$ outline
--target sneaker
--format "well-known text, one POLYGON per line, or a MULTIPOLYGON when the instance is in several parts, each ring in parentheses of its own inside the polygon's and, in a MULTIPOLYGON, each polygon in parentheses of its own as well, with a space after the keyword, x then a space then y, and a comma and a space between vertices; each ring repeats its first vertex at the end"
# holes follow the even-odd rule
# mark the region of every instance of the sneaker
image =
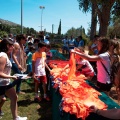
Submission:
POLYGON ((13 120, 27 120, 27 117, 22 117, 18 116, 18 117, 13 120))
POLYGON ((34 100, 36 102, 41 102, 42 98, 40 97, 35 97, 34 100))
POLYGON ((45 97, 44 98, 46 101, 50 101, 50 98, 49 97, 45 97))
POLYGON ((4 112, 0 111, 0 116, 3 116, 4 114, 4 112))

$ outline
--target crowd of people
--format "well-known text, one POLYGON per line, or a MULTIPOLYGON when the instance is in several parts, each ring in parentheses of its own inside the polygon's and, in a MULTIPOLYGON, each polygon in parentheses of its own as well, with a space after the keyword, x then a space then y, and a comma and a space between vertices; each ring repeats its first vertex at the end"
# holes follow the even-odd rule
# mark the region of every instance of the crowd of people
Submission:
MULTIPOLYGON (((29 36, 27 37, 28 36, 21 34, 23 35, 18 35, 14 37, 10 34, 9 37, 3 38, 3 39, 0 43, 0 98, 0 115, 3 115, 2 108, 6 99, 6 96, 10 98, 11 102, 11 111, 13 118, 13 120, 27 120, 27 117, 22 117, 18 116, 17 109, 17 95, 21 94, 25 94, 22 90, 21 92, 22 79, 17 77, 12 74, 21 74, 25 73, 26 74, 31 74, 35 84, 34 88, 36 89, 34 91, 35 95, 34 100, 38 102, 40 102, 43 98, 43 100, 50 101, 50 99, 48 95, 47 94, 47 86, 48 80, 47 76, 46 71, 51 72, 51 70, 48 65, 48 61, 51 57, 52 59, 52 53, 50 51, 51 48, 50 45, 49 35, 46 35, 46 38, 43 40, 29 36), (40 96, 39 92, 39 88, 40 84, 43 90, 43 95, 40 96), (16 90, 15 91, 14 86, 16 86, 16 90), (13 81, 10 80, 13 79, 13 81), (11 72, 12 69, 12 73, 11 72)), ((79 36, 75 39, 71 35, 69 40, 67 35, 62 41, 63 43, 62 51, 63 55, 66 54, 74 53, 75 54, 76 64, 76 72, 79 72, 83 74, 90 80, 96 75, 97 75, 97 87, 98 87, 100 91, 106 92, 109 96, 109 92, 114 83, 115 87, 116 85, 116 89, 119 96, 120 94, 120 79, 119 75, 120 71, 120 61, 119 63, 120 57, 119 59, 120 53, 120 44, 114 40, 111 40, 107 38, 98 36, 99 35, 95 35, 93 41, 92 39, 88 45, 88 53, 87 55, 84 51, 85 47, 85 42, 82 37, 83 36, 79 36), (109 73, 111 73, 111 68, 114 67, 114 81, 111 81, 111 77, 109 73)), ((98 110, 96 106, 91 106, 90 108, 90 112, 94 112, 103 116, 108 117, 109 113, 108 115, 106 110, 104 115, 104 110, 98 110)), ((115 119, 120 119, 120 109, 113 110, 109 111, 108 112, 111 112, 109 118, 116 115, 115 119)), ((65 69, 70 66, 64 66, 66 67, 62 69, 65 69)))

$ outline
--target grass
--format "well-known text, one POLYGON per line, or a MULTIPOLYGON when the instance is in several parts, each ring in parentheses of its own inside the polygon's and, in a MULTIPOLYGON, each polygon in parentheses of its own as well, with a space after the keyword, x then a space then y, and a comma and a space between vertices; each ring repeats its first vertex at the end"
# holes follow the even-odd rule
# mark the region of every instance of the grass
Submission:
MULTIPOLYGON (((42 101, 39 103, 35 103, 34 100, 34 84, 32 80, 30 81, 26 80, 28 81, 23 81, 21 86, 21 90, 25 92, 27 94, 23 95, 18 95, 18 112, 19 116, 27 116, 28 118, 28 120, 52 120, 52 102, 42 101)), ((2 110, 3 110, 5 114, 2 118, 4 120, 12 120, 12 116, 10 108, 10 101, 8 97, 5 103, 2 108, 2 110)))

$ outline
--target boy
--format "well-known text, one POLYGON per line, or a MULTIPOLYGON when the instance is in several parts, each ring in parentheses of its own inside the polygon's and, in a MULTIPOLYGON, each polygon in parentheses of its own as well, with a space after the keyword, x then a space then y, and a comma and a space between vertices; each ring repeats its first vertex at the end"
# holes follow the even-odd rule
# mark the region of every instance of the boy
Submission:
POLYGON ((47 95, 47 89, 46 84, 47 86, 47 80, 46 76, 45 67, 49 68, 47 69, 50 70, 50 69, 47 65, 45 61, 46 59, 46 54, 45 52, 47 48, 46 49, 46 44, 41 42, 39 43, 38 44, 38 51, 35 52, 32 57, 32 66, 33 76, 35 83, 35 96, 34 100, 40 102, 42 99, 39 97, 38 92, 38 87, 41 82, 42 84, 44 94, 44 98, 47 102, 48 101, 50 100, 48 96, 47 95))

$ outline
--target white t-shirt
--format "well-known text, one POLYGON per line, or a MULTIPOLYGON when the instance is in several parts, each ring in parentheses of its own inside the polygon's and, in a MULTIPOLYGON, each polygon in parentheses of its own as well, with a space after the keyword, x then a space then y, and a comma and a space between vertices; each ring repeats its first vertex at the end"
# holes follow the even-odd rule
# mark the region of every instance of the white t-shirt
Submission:
POLYGON ((44 39, 44 42, 49 45, 50 43, 48 39, 44 39))
POLYGON ((36 52, 32 55, 32 61, 35 61, 35 72, 36 76, 45 76, 46 74, 45 67, 46 53, 45 52, 39 53, 38 51, 36 52))
POLYGON ((87 75, 91 75, 89 74, 94 73, 94 69, 93 68, 89 62, 89 61, 84 59, 80 61, 77 61, 78 66, 80 63, 80 65, 84 65, 86 67, 82 68, 82 72, 83 72, 87 75))
MULTIPOLYGON (((4 57, 2 56, 6 57, 7 61, 6 62, 5 69, 4 67, 3 73, 7 74, 8 75, 12 74, 11 73, 11 69, 12 65, 6 53, 2 52, 0 52, 0 57, 4 57)), ((5 86, 10 84, 10 79, 8 78, 0 78, 0 86, 5 86)))
POLYGON ((97 79, 100 83, 104 83, 104 84, 108 83, 112 83, 110 81, 110 77, 106 71, 102 64, 103 63, 105 66, 108 72, 110 73, 110 63, 109 54, 110 53, 106 52, 101 54, 98 56, 102 59, 98 61, 97 62, 97 73, 98 71, 97 75, 97 79), (102 63, 101 62, 102 60, 102 63))

